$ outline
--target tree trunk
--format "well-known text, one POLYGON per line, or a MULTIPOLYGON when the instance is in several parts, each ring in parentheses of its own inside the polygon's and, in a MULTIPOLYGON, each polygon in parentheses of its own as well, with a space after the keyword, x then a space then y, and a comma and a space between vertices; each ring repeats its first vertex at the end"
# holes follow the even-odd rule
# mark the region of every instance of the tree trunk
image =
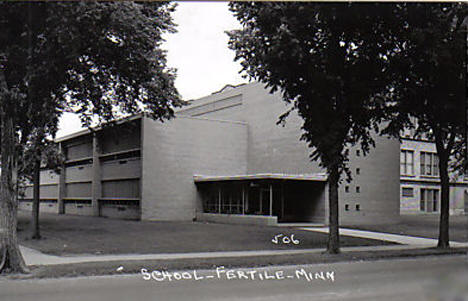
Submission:
POLYGON ((41 239, 40 232, 39 219, 40 197, 40 166, 41 162, 39 158, 40 158, 40 153, 38 150, 38 158, 35 163, 34 169, 33 180, 33 200, 32 213, 31 228, 32 234, 31 239, 41 239))
POLYGON ((439 158, 439 171, 441 182, 441 190, 440 213, 439 235, 438 242, 438 248, 449 248, 449 203, 450 199, 449 188, 448 161, 448 157, 444 151, 439 158))
POLYGON ((332 254, 336 254, 340 253, 339 230, 338 197, 338 190, 339 174, 338 167, 331 167, 329 174, 328 182, 329 188, 329 235, 328 240, 327 253, 332 254))
POLYGON ((2 109, 1 116, 0 126, 1 132, 1 165, 0 188, 0 266, 0 272, 21 273, 28 272, 27 268, 19 248, 17 237, 17 201, 13 181, 14 165, 15 156, 14 152, 15 144, 15 136, 13 122, 11 114, 6 114, 2 109))

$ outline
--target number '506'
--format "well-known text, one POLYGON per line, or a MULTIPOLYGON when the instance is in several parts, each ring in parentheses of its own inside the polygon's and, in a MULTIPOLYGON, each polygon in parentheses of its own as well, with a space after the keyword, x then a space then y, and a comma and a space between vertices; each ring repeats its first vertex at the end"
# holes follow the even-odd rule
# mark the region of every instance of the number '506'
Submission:
POLYGON ((294 234, 292 234, 289 236, 287 236, 283 234, 276 234, 272 240, 273 243, 277 244, 281 243, 286 244, 291 244, 289 243, 295 244, 299 244, 299 240, 298 239, 294 239, 294 234))

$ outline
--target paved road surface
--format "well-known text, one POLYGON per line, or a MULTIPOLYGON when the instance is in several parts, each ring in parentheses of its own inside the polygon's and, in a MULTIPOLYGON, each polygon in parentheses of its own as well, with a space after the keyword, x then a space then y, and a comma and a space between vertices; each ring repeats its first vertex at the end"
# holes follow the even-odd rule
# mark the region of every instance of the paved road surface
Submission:
MULTIPOLYGON (((455 301, 468 300, 468 256, 446 256, 411 259, 385 260, 370 262, 362 262, 276 267, 261 269, 238 269, 231 271, 221 268, 203 271, 189 271, 183 274, 169 271, 172 281, 158 272, 153 273, 154 277, 160 280, 165 277, 164 281, 147 280, 151 275, 132 275, 34 280, 0 280, 0 301, 28 301, 109 300, 113 301, 124 300, 286 300, 411 300, 446 300, 455 301), (183 276, 192 280, 174 280, 183 276), (266 280, 265 277, 275 278, 266 280)), ((156 267, 147 267, 152 271, 156 267)))

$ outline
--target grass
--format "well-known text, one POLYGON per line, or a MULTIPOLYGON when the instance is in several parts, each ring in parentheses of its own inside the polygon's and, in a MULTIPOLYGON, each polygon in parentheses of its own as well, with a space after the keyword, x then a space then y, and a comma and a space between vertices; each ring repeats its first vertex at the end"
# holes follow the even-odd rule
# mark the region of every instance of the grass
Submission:
MULTIPOLYGON (((371 225, 348 227, 346 228, 351 228, 365 230, 388 233, 414 236, 437 239, 439 232, 439 214, 426 214, 422 215, 401 215, 399 223, 390 225, 371 225)), ((455 216, 450 216, 449 220, 450 224, 449 229, 449 236, 451 241, 462 242, 468 242, 468 215, 459 215, 455 216)))
MULTIPOLYGON (((19 212, 19 236, 21 244, 41 251, 45 253, 60 255, 85 254, 175 253, 188 252, 288 249, 326 248, 327 234, 299 230, 292 228, 213 224, 190 222, 145 222, 116 220, 103 218, 41 214, 41 228, 44 239, 31 241, 29 227, 30 212, 19 212), (300 245, 276 245, 271 242, 273 236, 280 233, 288 235, 294 234, 300 241, 300 245)), ((7 277, 16 279, 62 277, 139 273, 141 269, 158 270, 211 269, 221 265, 228 267, 255 267, 277 265, 327 263, 347 261, 357 261, 422 256, 467 254, 468 248, 441 250, 434 248, 425 249, 346 252, 336 255, 317 253, 243 257, 170 260, 162 260, 93 262, 47 266, 31 266, 31 275, 11 275, 7 277)), ((387 226, 367 226, 362 229, 435 238, 438 230, 437 218, 425 216, 403 216, 399 224, 387 226)), ((459 241, 466 241, 465 217, 451 217, 451 235, 459 241)), ((390 244, 381 241, 340 236, 342 246, 365 246, 390 244)))
MULTIPOLYGON (((244 225, 233 225, 192 222, 154 222, 130 221, 93 217, 48 214, 42 213, 40 219, 42 240, 31 240, 29 228, 30 212, 19 212, 18 234, 21 244, 48 254, 61 255, 86 254, 136 254, 181 253, 198 252, 291 249, 325 248, 327 243, 327 234, 313 232, 284 227, 275 227, 244 225), (271 241, 274 236, 281 233, 287 235, 294 234, 295 239, 299 239, 300 243, 296 245, 290 244, 275 244, 271 241)), ((382 241, 341 236, 340 240, 342 246, 367 246, 391 244, 382 241)))

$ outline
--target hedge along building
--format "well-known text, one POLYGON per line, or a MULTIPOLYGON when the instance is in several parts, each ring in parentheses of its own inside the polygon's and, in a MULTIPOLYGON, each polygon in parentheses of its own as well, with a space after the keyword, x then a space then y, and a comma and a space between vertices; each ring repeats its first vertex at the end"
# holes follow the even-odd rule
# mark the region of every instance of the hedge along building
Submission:
MULTIPOLYGON (((288 109, 279 94, 269 94, 259 82, 235 87, 227 86, 220 91, 194 101, 177 112, 175 119, 163 123, 141 116, 131 117, 112 129, 80 132, 57 140, 68 158, 60 176, 44 171, 41 175, 41 196, 43 209, 56 212, 149 220, 198 220, 239 223, 274 224, 278 222, 303 222, 328 223, 328 199, 327 178, 323 169, 309 159, 310 149, 300 140, 302 119, 292 113, 284 127, 276 124, 278 117, 288 109)), ((343 182, 339 191, 341 224, 391 223, 399 217, 399 142, 376 136, 376 147, 365 158, 358 149, 351 149, 350 166, 354 178, 351 183, 343 182)), ((32 188, 27 187, 21 207, 27 209, 32 193, 32 188)))

